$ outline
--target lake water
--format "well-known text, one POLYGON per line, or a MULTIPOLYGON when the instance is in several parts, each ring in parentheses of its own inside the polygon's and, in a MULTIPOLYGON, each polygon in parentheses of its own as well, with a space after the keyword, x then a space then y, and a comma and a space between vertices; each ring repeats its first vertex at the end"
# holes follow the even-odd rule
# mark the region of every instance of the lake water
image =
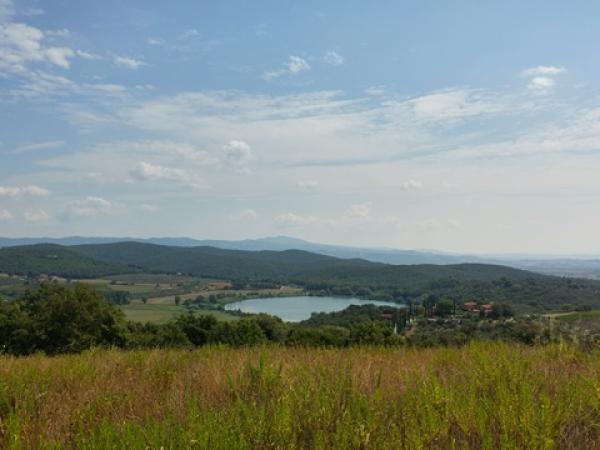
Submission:
POLYGON ((313 312, 333 312, 342 310, 351 305, 361 305, 372 304, 399 308, 404 306, 396 303, 372 300, 364 300, 356 298, 326 297, 308 296, 297 296, 293 297, 258 298, 245 300, 225 305, 225 310, 240 310, 245 313, 264 313, 280 317, 283 320, 289 322, 296 322, 308 319, 313 312))

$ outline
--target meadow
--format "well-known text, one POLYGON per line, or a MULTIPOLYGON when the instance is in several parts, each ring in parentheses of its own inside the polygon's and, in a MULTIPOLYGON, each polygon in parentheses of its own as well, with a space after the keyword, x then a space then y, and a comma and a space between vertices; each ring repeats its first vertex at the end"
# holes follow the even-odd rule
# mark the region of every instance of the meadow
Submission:
POLYGON ((317 449, 457 449, 472 448, 495 449, 600 449, 600 351, 584 352, 571 345, 528 346, 495 342, 477 342, 463 347, 426 349, 369 347, 337 349, 268 346, 248 348, 205 347, 190 351, 169 349, 130 351, 94 349, 78 355, 13 357, 0 357, 0 447, 10 449, 33 448, 104 448, 317 449))

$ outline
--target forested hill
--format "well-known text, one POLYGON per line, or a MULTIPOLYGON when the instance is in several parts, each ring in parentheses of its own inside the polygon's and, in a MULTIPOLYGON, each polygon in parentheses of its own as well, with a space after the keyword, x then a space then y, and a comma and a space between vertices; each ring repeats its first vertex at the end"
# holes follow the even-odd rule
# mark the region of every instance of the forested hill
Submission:
POLYGON ((0 272, 33 275, 46 274, 77 278, 88 278, 134 272, 161 273, 177 273, 250 282, 264 281, 298 284, 313 292, 325 294, 371 296, 375 298, 406 300, 428 293, 460 299, 473 298, 527 305, 533 309, 554 309, 563 305, 580 306, 600 306, 600 282, 547 276, 503 266, 479 264, 394 266, 357 259, 340 259, 299 250, 275 251, 251 251, 229 250, 207 247, 175 247, 133 242, 62 247, 55 245, 35 245, 0 249, 0 272))
POLYGON ((531 278, 547 278, 541 275, 502 266, 475 264, 394 266, 357 259, 340 259, 299 250, 273 251, 252 251, 228 250, 209 247, 175 247, 133 242, 71 246, 45 244, 13 247, 0 249, 0 272, 12 274, 49 275, 89 278, 111 274, 119 274, 132 272, 167 273, 180 273, 199 276, 240 280, 261 280, 284 281, 302 280, 318 282, 328 280, 350 281, 362 284, 400 283, 408 281, 412 283, 426 282, 437 279, 452 279, 460 281, 490 281, 502 278, 515 280, 531 278))
POLYGON ((264 280, 354 280, 364 284, 386 282, 393 280, 410 279, 414 281, 429 281, 433 279, 453 278, 459 280, 471 280, 488 281, 505 277, 513 279, 544 278, 540 275, 503 266, 472 264, 447 265, 443 266, 429 265, 394 266, 357 259, 343 259, 297 250, 273 251, 254 251, 228 250, 210 247, 173 247, 132 242, 97 245, 85 245, 69 247, 74 251, 82 255, 110 264, 124 264, 141 271, 170 273, 177 272, 199 276, 233 279, 264 280))
POLYGON ((42 274, 61 276, 68 278, 93 278, 118 273, 124 273, 129 270, 127 266, 116 262, 108 263, 89 257, 74 251, 69 247, 51 244, 37 244, 33 245, 12 247, 0 249, 0 273, 4 273, 20 275, 38 276, 42 274))

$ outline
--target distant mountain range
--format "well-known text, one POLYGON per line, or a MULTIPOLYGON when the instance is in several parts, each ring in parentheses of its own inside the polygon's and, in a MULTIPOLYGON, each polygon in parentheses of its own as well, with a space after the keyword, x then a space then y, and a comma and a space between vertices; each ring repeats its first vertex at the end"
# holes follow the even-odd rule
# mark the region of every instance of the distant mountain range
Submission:
POLYGON ((345 246, 315 243, 291 237, 281 236, 243 240, 202 240, 185 237, 142 238, 120 237, 88 237, 73 236, 61 238, 0 238, 0 247, 10 247, 46 243, 66 246, 115 243, 120 242, 135 242, 178 247, 212 247, 229 250, 268 251, 300 250, 343 259, 362 259, 373 262, 397 265, 405 265, 428 264, 445 265, 466 263, 497 264, 553 275, 583 277, 600 279, 600 258, 508 255, 482 255, 455 254, 438 251, 410 250, 345 246))

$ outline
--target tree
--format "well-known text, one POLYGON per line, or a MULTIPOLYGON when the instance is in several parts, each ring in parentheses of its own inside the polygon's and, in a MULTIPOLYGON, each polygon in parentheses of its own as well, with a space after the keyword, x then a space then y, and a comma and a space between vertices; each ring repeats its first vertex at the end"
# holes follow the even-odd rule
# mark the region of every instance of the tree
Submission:
POLYGON ((180 305, 181 301, 181 297, 178 295, 177 294, 174 298, 175 305, 178 306, 180 305))
POLYGON ((101 294, 79 283, 73 287, 51 283, 44 283, 35 291, 29 291, 24 298, 10 305, 8 320, 12 323, 8 328, 10 336, 1 336, 12 347, 12 353, 25 354, 40 351, 52 354, 78 352, 94 346, 123 346, 126 341, 126 329, 123 313, 114 305, 106 301, 101 294))
POLYGON ((130 293, 127 291, 118 290, 114 291, 110 290, 104 294, 105 298, 110 302, 119 305, 125 305, 129 304, 130 300, 130 293))
POLYGON ((218 322, 215 327, 211 330, 210 337, 210 342, 227 344, 235 346, 254 345, 264 342, 266 338, 264 333, 256 321, 249 319, 245 319, 235 322, 218 322))
POLYGON ((454 307, 454 305, 452 301, 447 299, 444 299, 437 303, 436 308, 436 314, 439 316, 444 317, 452 315, 454 307))
POLYGON ((186 314, 188 315, 183 315, 178 318, 175 323, 185 334, 191 343, 196 346, 200 346, 208 343, 211 331, 215 328, 217 321, 214 316, 206 315, 195 316, 192 314, 186 314))

